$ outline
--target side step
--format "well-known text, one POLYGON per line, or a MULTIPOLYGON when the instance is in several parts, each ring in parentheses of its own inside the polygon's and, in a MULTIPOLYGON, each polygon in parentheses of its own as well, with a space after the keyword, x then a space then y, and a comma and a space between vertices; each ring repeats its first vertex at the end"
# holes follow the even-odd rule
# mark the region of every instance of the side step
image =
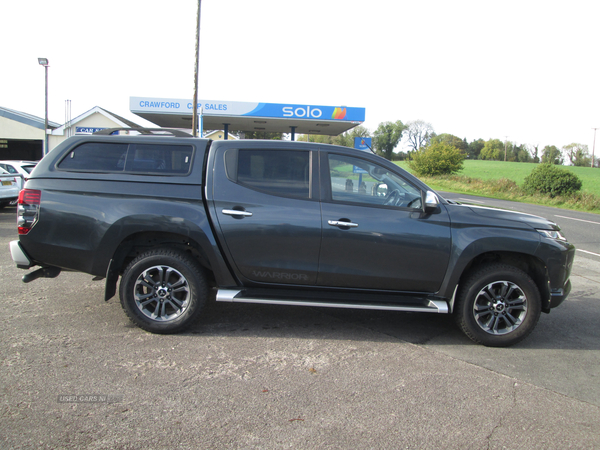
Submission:
POLYGON ((268 299, 252 297, 244 297, 241 290, 233 290, 219 289, 215 300, 221 302, 244 303, 283 305, 339 308, 350 309, 378 310, 412 312, 421 312, 440 313, 445 314, 449 313, 448 305, 445 301, 433 300, 425 300, 422 305, 413 303, 412 304, 382 303, 370 303, 366 302, 360 303, 312 301, 308 300, 277 299, 273 298, 268 299))

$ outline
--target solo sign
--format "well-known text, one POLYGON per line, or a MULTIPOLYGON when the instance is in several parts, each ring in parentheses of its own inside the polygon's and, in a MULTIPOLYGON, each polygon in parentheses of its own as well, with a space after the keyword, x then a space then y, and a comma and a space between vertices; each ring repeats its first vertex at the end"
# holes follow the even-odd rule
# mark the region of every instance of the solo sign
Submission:
POLYGON ((309 106, 304 107, 302 106, 295 108, 291 106, 286 106, 282 108, 284 118, 285 117, 312 118, 317 119, 321 117, 323 113, 321 109, 309 106))

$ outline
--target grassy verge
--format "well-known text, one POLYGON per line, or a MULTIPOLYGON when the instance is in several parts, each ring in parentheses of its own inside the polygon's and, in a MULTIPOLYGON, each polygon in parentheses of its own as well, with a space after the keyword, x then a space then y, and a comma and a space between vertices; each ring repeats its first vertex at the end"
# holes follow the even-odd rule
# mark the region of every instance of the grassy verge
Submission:
MULTIPOLYGON (((600 170, 591 168, 573 167, 566 167, 583 180, 583 191, 571 196, 550 198, 544 195, 527 195, 520 187, 524 179, 536 166, 535 164, 502 162, 496 161, 465 161, 465 167, 458 176, 420 177, 423 181, 436 190, 475 195, 542 205, 582 211, 600 214, 600 170)), ((408 170, 406 162, 399 162, 400 166, 408 170)))

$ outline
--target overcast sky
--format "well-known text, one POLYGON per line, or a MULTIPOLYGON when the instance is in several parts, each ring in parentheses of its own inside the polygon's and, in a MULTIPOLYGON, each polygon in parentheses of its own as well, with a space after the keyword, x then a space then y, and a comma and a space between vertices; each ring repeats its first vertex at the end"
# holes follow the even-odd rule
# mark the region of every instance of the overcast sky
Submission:
MULTIPOLYGON (((450 133, 468 140, 497 138, 523 144, 563 146, 573 142, 587 144, 592 151, 593 127, 600 127, 600 2, 595 0, 546 1, 378 0, 202 0, 199 99, 366 107, 366 127, 373 131, 381 121, 429 121, 437 133, 450 133)), ((192 99, 197 0, 104 0, 97 2, 74 0, 3 1, 0 7, 0 106, 44 117, 44 72, 36 58, 49 58, 49 119, 62 124, 65 120, 65 99, 71 99, 73 118, 97 105, 141 124, 147 123, 129 112, 129 96, 192 99)))

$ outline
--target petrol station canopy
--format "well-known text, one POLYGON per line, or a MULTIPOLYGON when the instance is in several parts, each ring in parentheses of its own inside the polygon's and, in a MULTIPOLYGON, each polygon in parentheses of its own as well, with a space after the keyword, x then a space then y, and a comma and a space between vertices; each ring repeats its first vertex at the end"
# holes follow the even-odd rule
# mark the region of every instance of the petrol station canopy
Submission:
MULTIPOLYGON (((197 105, 199 121, 203 130, 226 130, 252 132, 261 131, 300 134, 338 135, 364 122, 365 118, 365 108, 342 106, 334 106, 264 103, 199 100, 197 105)), ((172 99, 141 97, 130 97, 130 111, 135 114, 161 127, 190 129, 192 127, 193 101, 186 99, 172 99)))

